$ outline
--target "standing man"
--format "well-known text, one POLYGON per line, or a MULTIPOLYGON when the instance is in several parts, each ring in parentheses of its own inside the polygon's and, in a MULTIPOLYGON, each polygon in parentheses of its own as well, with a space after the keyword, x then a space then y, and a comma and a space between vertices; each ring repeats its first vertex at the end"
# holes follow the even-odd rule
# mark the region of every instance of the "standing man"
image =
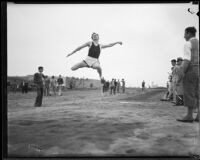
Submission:
POLYGON ((175 75, 175 69, 174 71, 176 64, 176 59, 174 59, 171 61, 172 67, 172 74, 171 72, 172 78, 171 87, 172 87, 173 101, 171 102, 176 103, 176 89, 175 82, 176 84, 175 80, 176 82, 175 75))
POLYGON ((17 89, 17 83, 15 79, 14 82, 12 86, 13 93, 16 93, 17 89))
POLYGON ((56 95, 56 83, 57 83, 55 78, 56 77, 52 76, 50 82, 50 87, 54 95, 56 95))
POLYGON ((114 94, 114 79, 112 79, 110 83, 110 93, 111 95, 114 94))
POLYGON ((114 96, 116 94, 117 84, 117 82, 115 78, 114 80, 114 96))
POLYGON ((25 91, 25 82, 23 82, 25 81, 21 82, 21 90, 24 95, 25 91))
POLYGON ((43 74, 43 68, 44 67, 40 66, 38 68, 38 73, 35 73, 34 76, 34 83, 36 84, 37 92, 37 96, 35 102, 35 107, 39 107, 42 106, 43 92, 44 84, 44 80, 45 76, 43 74))
POLYGON ((199 95, 198 97, 199 87, 199 80, 198 82, 199 74, 199 42, 197 38, 196 37, 196 31, 195 27, 187 27, 185 30, 184 39, 185 37, 186 42, 184 46, 183 62, 181 66, 182 66, 184 76, 183 79, 184 102, 184 106, 187 107, 187 112, 186 116, 181 119, 177 119, 178 121, 185 122, 191 122, 195 121, 199 122, 199 95), (193 110, 196 108, 198 108, 198 110, 197 115, 195 119, 193 119, 193 110))
POLYGON ((122 93, 125 93, 125 81, 126 80, 122 79, 122 93))
POLYGON ((45 94, 46 96, 50 96, 50 80, 48 76, 45 76, 45 94))
POLYGON ((174 84, 175 80, 173 76, 174 72, 173 74, 173 70, 176 64, 176 60, 174 59, 172 59, 171 62, 172 67, 171 68, 171 73, 170 73, 168 78, 169 80, 169 90, 168 99, 167 97, 168 101, 172 101, 170 100, 175 101, 175 97, 176 97, 174 92, 175 92, 174 88, 174 84))
POLYGON ((142 86, 142 91, 144 91, 145 87, 145 81, 143 79, 142 86))
POLYGON ((177 57, 177 64, 174 68, 175 86, 174 85, 175 89, 175 92, 176 96, 175 105, 183 105, 183 74, 180 74, 181 66, 183 60, 180 56, 178 59, 177 57))
POLYGON ((119 94, 120 90, 120 80, 118 78, 117 85, 117 91, 119 94))
POLYGON ((58 85, 59 91, 58 95, 61 96, 62 94, 62 87, 63 83, 64 83, 62 78, 60 74, 59 77, 57 81, 58 85))

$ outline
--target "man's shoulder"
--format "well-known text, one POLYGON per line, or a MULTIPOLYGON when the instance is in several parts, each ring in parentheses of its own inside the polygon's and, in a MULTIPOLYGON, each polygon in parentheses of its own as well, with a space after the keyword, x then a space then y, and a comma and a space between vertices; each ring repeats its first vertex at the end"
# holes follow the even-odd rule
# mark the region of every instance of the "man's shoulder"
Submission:
POLYGON ((39 74, 40 73, 35 73, 34 76, 38 76, 39 74))

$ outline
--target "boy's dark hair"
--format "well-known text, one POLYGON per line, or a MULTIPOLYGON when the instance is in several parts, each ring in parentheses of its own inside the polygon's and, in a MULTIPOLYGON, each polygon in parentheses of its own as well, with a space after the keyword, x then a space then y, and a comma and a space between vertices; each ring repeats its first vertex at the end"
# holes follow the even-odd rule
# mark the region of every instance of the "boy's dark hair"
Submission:
POLYGON ((172 59, 171 62, 176 62, 176 59, 172 59))
POLYGON ((39 65, 38 70, 43 69, 43 68, 44 67, 40 66, 39 65))
POLYGON ((196 35, 196 31, 197 31, 195 27, 187 27, 185 30, 186 33, 191 33, 194 37, 196 35))

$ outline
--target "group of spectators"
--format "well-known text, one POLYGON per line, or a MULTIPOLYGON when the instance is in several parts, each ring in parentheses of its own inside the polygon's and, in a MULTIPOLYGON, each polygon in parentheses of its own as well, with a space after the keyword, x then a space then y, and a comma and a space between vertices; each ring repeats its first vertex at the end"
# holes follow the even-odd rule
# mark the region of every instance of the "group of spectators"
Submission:
POLYGON ((199 57, 199 41, 196 37, 196 28, 194 27, 187 27, 185 30, 184 37, 186 41, 185 45, 184 46, 183 58, 179 57, 176 61, 175 59, 171 60, 172 68, 171 67, 171 72, 169 76, 169 80, 168 91, 165 98, 161 100, 165 100, 171 101, 176 105, 182 105, 186 107, 187 109, 187 113, 183 118, 179 119, 176 120, 180 122, 190 123, 195 122, 193 121, 199 122, 199 89, 199 69, 200 64, 199 57), (196 118, 193 119, 193 115, 196 110, 197 113, 196 118))
POLYGON ((38 72, 34 74, 34 82, 36 86, 37 94, 37 96, 35 102, 35 107, 39 107, 43 105, 42 104, 43 95, 46 96, 56 95, 57 87, 58 89, 58 95, 60 96, 62 95, 62 91, 63 83, 64 83, 63 79, 60 74, 57 80, 54 75, 50 79, 49 77, 44 75, 43 72, 43 67, 41 66, 38 67, 38 72))
POLYGON ((28 92, 30 89, 29 83, 25 81, 20 82, 22 83, 17 83, 16 80, 11 83, 9 81, 7 84, 8 90, 7 88, 8 92, 10 91, 14 93, 18 92, 16 91, 21 91, 22 94, 27 93, 28 93, 28 92))
POLYGON ((167 84, 167 89, 168 89, 166 94, 163 100, 166 100, 171 102, 174 103, 175 106, 179 105, 183 105, 184 104, 183 95, 183 75, 181 71, 181 65, 183 61, 183 59, 182 57, 178 57, 176 61, 176 59, 172 59, 171 62, 172 68, 171 66, 171 71, 168 78, 169 80, 167 84))
POLYGON ((57 89, 58 87, 58 95, 61 96, 62 94, 62 87, 64 82, 62 77, 61 76, 60 74, 57 80, 55 77, 56 76, 52 76, 50 79, 48 76, 44 76, 43 82, 44 90, 44 96, 47 96, 56 95, 57 89))
POLYGON ((115 95, 116 93, 120 93, 120 89, 122 93, 125 93, 125 80, 123 79, 122 78, 121 83, 119 79, 117 80, 113 78, 111 81, 106 81, 103 77, 102 82, 103 85, 102 86, 102 91, 103 93, 108 92, 111 94, 109 95, 115 95))

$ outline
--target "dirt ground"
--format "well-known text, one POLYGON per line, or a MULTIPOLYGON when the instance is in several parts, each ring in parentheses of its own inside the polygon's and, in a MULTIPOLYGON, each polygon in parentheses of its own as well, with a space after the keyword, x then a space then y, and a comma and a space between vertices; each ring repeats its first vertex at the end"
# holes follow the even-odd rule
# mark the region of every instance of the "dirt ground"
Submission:
POLYGON ((186 112, 186 108, 182 106, 174 106, 169 102, 164 102, 160 101, 164 93, 164 89, 149 89, 143 92, 139 89, 128 89, 125 94, 118 94, 114 96, 107 95, 102 96, 99 90, 83 90, 67 91, 61 96, 56 96, 44 97, 43 102, 43 107, 33 107, 36 93, 32 92, 27 94, 17 93, 8 93, 8 154, 11 156, 71 156, 116 156, 120 155, 131 156, 187 156, 193 154, 200 155, 199 122, 187 123, 177 122, 176 119, 184 116, 186 112))

